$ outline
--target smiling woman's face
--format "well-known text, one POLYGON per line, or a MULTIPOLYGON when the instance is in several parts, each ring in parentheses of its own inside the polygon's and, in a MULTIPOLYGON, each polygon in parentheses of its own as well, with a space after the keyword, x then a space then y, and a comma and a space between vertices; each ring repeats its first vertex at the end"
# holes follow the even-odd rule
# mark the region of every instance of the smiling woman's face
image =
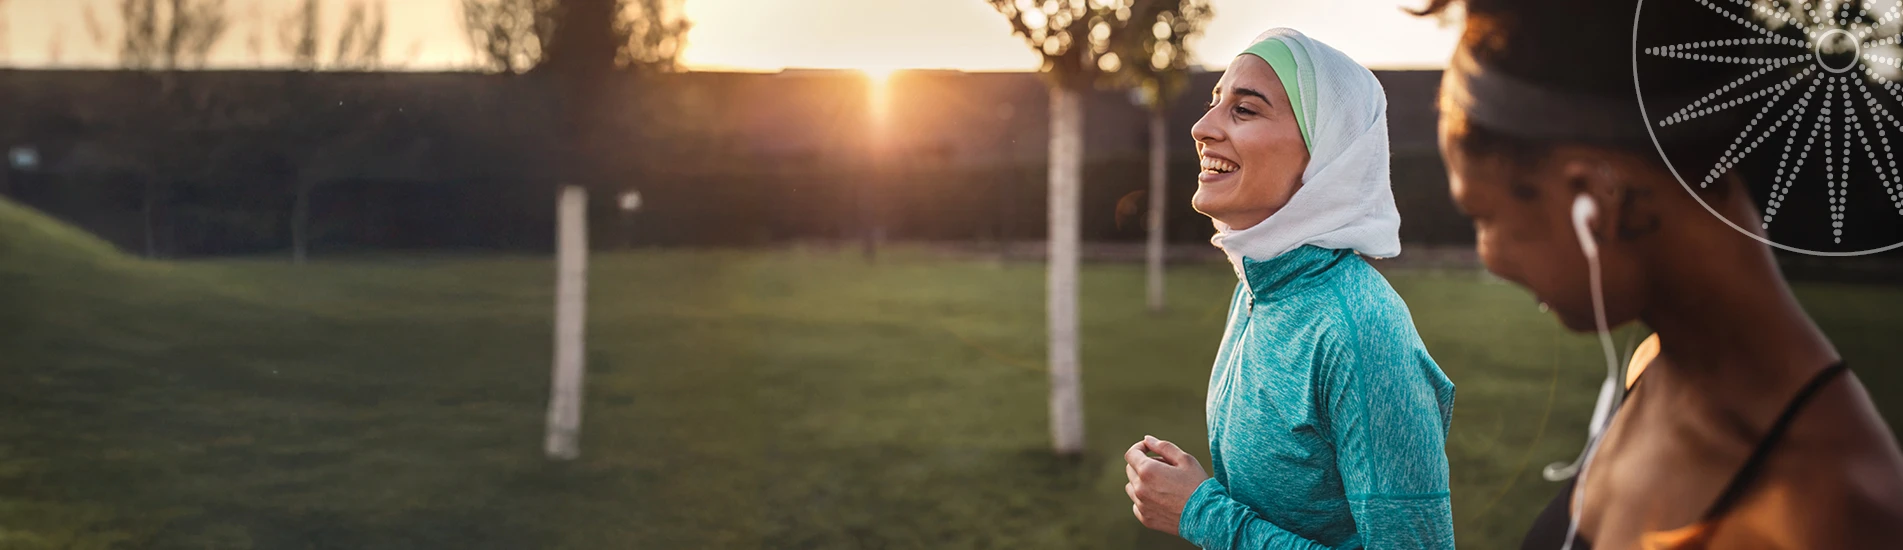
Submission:
POLYGON ((1210 109, 1192 128, 1202 167, 1192 205, 1196 210, 1238 230, 1254 226, 1282 208, 1298 189, 1310 156, 1286 92, 1271 65, 1254 55, 1240 55, 1234 59, 1214 89, 1210 109))

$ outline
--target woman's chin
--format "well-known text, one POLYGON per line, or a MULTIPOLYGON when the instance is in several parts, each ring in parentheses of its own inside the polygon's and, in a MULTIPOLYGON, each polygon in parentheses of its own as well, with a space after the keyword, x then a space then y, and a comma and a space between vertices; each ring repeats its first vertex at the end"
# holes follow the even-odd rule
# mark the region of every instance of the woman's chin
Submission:
POLYGON ((1193 197, 1191 203, 1192 208, 1206 216, 1227 226, 1232 230, 1243 230, 1258 224, 1271 215, 1273 211, 1264 212, 1247 204, 1239 204, 1235 201, 1230 200, 1226 193, 1210 193, 1206 190, 1201 190, 1193 197))
POLYGON ((1597 332, 1598 322, 1590 307, 1555 307, 1549 306, 1554 317, 1563 327, 1572 332, 1582 334, 1592 334, 1597 332))
POLYGON ((1234 187, 1225 182, 1211 183, 1205 183, 1199 182, 1197 189, 1191 198, 1191 207, 1204 214, 1213 217, 1217 217, 1226 212, 1234 209, 1234 187))
POLYGON ((1220 205, 1220 201, 1213 200, 1205 195, 1206 191, 1200 190, 1192 197, 1191 205, 1193 209, 1202 214, 1212 218, 1220 219, 1222 212, 1220 205))

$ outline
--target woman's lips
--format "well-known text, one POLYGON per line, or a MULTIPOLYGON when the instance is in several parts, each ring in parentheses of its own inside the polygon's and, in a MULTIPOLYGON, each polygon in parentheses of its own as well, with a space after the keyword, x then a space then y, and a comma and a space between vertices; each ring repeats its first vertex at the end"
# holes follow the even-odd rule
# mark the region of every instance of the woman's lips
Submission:
POLYGON ((1199 159, 1199 165, 1201 169, 1198 180, 1203 183, 1212 183, 1224 180, 1229 176, 1240 170, 1239 164, 1219 154, 1207 151, 1203 151, 1199 159))
POLYGON ((1235 176, 1237 172, 1218 172, 1211 170, 1203 170, 1198 175, 1198 182, 1205 184, 1209 184, 1221 182, 1235 176))

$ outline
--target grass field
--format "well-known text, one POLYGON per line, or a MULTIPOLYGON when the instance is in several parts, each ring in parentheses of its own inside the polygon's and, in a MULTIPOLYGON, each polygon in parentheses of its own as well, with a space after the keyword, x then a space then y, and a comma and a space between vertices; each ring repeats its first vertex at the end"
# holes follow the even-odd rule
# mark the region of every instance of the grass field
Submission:
MULTIPOLYGON (((1041 265, 944 260, 898 250, 870 266, 854 255, 812 252, 656 252, 596 256, 592 275, 588 395, 581 461, 552 465, 539 456, 549 365, 553 262, 539 258, 427 258, 329 262, 296 268, 272 260, 147 264, 119 259, 94 240, 0 204, 0 477, 0 549, 183 548, 336 549, 490 548, 1181 548, 1182 542, 1143 530, 1129 515, 1119 454, 1146 433, 1173 440, 1206 459, 1201 404, 1233 277, 1224 266, 1189 266, 1171 272, 1172 312, 1156 317, 1141 310, 1142 274, 1137 266, 1093 265, 1084 269, 1084 359, 1090 454, 1079 462, 1054 459, 1047 450, 1041 265)), ((1510 548, 1555 488, 1537 477, 1541 465, 1575 455, 1602 368, 1594 340, 1564 333, 1520 291, 1469 272, 1391 272, 1433 353, 1459 388, 1450 442, 1457 537, 1465 548, 1510 548)), ((1802 295, 1863 376, 1894 425, 1903 425, 1903 377, 1890 370, 1903 288, 1811 286, 1802 295)))

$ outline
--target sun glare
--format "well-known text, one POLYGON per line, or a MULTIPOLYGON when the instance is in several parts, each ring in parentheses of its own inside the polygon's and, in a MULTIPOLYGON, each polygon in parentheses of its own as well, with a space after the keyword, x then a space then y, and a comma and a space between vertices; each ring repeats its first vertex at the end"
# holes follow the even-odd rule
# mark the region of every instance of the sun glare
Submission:
POLYGON ((867 97, 872 121, 875 127, 884 127, 887 123, 890 113, 890 82, 893 75, 898 69, 894 67, 868 67, 859 70, 867 77, 868 92, 867 97))

